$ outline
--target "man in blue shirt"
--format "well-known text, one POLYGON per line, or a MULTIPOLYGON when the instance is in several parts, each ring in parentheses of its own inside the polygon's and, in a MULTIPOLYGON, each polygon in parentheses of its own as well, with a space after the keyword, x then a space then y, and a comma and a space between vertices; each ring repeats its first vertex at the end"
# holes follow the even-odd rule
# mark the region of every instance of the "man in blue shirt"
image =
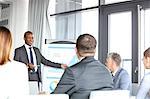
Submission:
POLYGON ((124 69, 120 67, 121 59, 120 55, 117 53, 109 53, 107 59, 106 60, 106 64, 108 68, 112 74, 114 86, 114 89, 129 90, 131 90, 131 82, 130 77, 127 71, 124 69))

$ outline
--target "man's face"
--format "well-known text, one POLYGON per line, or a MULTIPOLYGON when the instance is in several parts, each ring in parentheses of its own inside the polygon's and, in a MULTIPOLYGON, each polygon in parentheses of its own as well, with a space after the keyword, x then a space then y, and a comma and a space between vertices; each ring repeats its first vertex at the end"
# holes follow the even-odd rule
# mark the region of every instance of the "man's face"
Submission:
POLYGON ((30 46, 33 44, 34 38, 32 34, 30 34, 26 35, 26 37, 24 39, 26 44, 30 46))
POLYGON ((111 58, 107 58, 106 61, 106 66, 107 66, 109 70, 113 72, 113 60, 111 58))
POLYGON ((143 62, 145 69, 149 69, 150 67, 150 58, 148 57, 146 58, 145 56, 143 59, 143 62))

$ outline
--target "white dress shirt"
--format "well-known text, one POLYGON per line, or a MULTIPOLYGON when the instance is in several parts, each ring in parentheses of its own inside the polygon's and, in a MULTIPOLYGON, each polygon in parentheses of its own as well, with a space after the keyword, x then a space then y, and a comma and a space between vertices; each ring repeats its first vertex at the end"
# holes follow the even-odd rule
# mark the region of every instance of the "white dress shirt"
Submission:
POLYGON ((29 48, 31 47, 32 52, 33 56, 33 59, 35 68, 34 68, 36 73, 37 69, 37 65, 36 62, 37 64, 36 55, 34 51, 33 46, 29 46, 30 45, 25 44, 25 47, 28 55, 29 63, 31 62, 30 55, 30 49, 29 48))

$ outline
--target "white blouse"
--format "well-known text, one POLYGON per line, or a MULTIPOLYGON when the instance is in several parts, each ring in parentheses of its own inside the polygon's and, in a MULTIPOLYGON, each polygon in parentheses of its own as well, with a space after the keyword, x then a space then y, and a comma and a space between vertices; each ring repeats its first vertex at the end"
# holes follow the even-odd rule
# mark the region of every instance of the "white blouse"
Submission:
POLYGON ((24 95, 29 95, 29 91, 28 76, 28 71, 26 65, 22 63, 15 61, 11 61, 3 65, 0 65, 0 97, 5 97, 3 96, 7 97, 11 96, 24 95))

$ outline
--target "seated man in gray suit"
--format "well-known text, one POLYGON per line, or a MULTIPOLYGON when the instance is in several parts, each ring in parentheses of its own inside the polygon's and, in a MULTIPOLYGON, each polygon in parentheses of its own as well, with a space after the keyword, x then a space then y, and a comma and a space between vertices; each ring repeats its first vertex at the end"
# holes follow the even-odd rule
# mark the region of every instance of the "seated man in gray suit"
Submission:
POLYGON ((114 85, 114 89, 129 90, 130 92, 131 88, 131 80, 127 71, 124 69, 120 67, 121 59, 120 55, 117 53, 109 53, 107 59, 106 60, 106 64, 110 71, 111 71, 113 78, 114 85))
POLYGON ((15 49, 14 58, 14 60, 24 63, 28 66, 29 81, 36 81, 41 82, 41 65, 40 65, 41 63, 48 66, 60 68, 64 68, 68 67, 64 64, 55 63, 48 60, 43 57, 40 51, 40 50, 32 45, 34 40, 33 33, 31 31, 27 31, 26 33, 25 31, 24 37, 25 43, 24 45, 20 47, 15 49))
POLYGON ((68 99, 89 99, 90 92, 96 90, 109 90, 113 88, 113 83, 111 75, 105 65, 104 65, 99 61, 94 58, 95 53, 96 49, 96 40, 92 35, 88 34, 83 34, 78 37, 76 44, 76 53, 78 57, 79 61, 79 62, 72 66, 67 68, 64 73, 57 86, 53 93, 57 94, 64 93, 68 94, 70 98, 68 99))

